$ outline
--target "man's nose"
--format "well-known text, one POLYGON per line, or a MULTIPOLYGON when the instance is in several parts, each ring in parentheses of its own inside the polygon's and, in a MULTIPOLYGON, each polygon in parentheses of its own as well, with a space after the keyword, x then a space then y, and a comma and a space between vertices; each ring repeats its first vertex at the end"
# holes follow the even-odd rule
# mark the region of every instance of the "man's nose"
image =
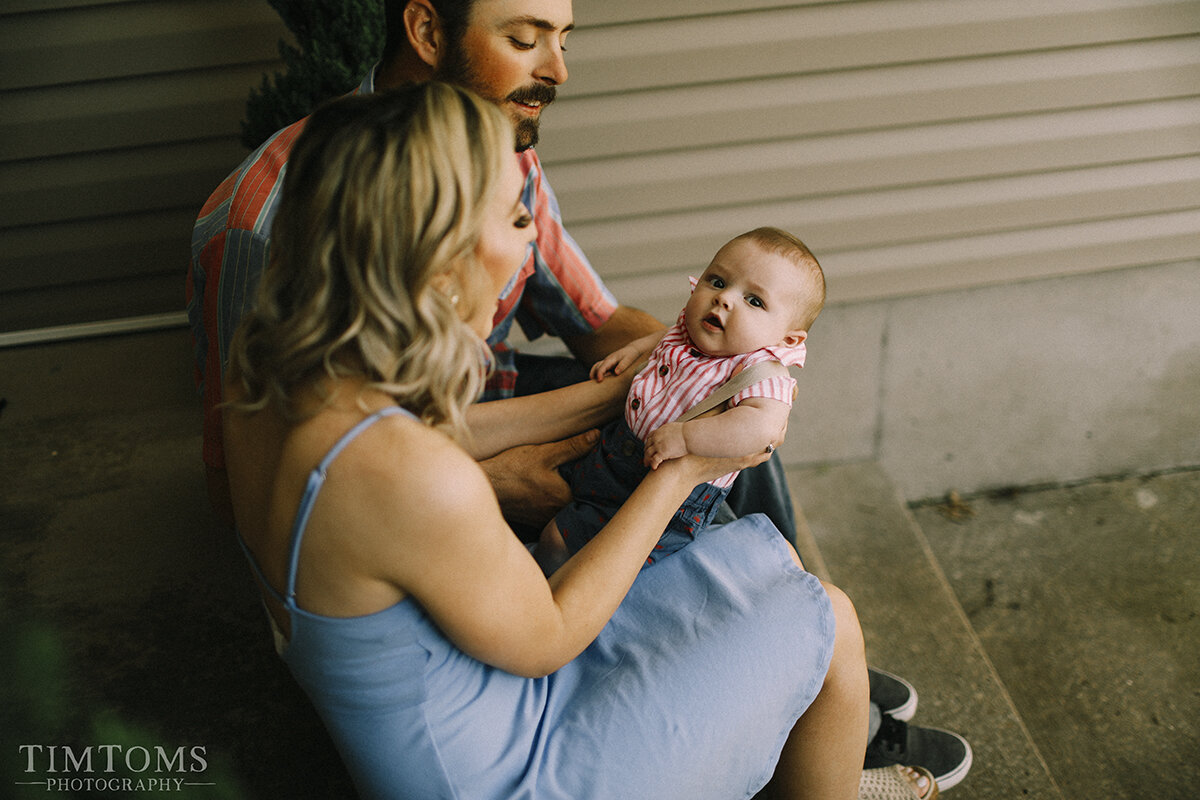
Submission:
POLYGON ((568 72, 565 62, 564 49, 555 41, 546 50, 545 55, 536 72, 535 77, 547 84, 555 86, 565 83, 568 78, 568 72))

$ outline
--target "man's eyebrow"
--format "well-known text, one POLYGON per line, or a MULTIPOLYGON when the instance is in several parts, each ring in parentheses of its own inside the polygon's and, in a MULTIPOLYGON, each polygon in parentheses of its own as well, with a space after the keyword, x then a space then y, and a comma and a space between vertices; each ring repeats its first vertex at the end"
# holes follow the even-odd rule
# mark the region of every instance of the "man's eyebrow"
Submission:
POLYGON ((575 27, 574 21, 560 29, 558 26, 548 20, 532 16, 521 16, 510 19, 505 23, 504 27, 519 26, 528 25, 549 32, 557 32, 560 30, 565 33, 572 31, 575 27))

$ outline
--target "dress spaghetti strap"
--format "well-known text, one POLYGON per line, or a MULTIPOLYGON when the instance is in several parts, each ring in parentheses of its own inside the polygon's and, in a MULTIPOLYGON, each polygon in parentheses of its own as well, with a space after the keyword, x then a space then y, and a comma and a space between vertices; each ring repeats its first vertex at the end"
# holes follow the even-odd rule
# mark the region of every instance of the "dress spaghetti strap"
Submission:
POLYGON ((404 414, 414 419, 415 415, 400 406, 388 406, 370 415, 358 423, 338 440, 313 471, 309 475, 305 491, 299 506, 292 531, 286 580, 285 595, 282 599, 285 606, 290 611, 295 610, 296 579, 302 539, 317 496, 327 477, 327 469, 337 456, 355 439, 365 430, 381 419, 398 414, 404 414))
MULTIPOLYGON (((328 467, 344 448, 364 431, 380 419, 400 413, 416 419, 415 415, 400 406, 389 406, 366 417, 340 438, 309 475, 305 491, 297 512, 289 546, 285 593, 281 595, 267 579, 257 559, 249 548, 239 530, 235 529, 237 541, 261 585, 290 611, 295 610, 295 586, 301 540, 318 493, 325 480, 328 467)), ((272 618, 272 628, 276 629, 272 618)))

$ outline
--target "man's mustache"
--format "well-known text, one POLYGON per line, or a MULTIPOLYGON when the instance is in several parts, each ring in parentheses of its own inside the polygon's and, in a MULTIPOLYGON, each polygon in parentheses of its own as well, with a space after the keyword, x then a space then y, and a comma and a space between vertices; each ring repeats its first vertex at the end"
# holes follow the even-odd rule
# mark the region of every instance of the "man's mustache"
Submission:
POLYGON ((553 102, 557 97, 556 87, 543 84, 535 84, 517 90, 510 94, 508 99, 517 103, 547 105, 553 102))

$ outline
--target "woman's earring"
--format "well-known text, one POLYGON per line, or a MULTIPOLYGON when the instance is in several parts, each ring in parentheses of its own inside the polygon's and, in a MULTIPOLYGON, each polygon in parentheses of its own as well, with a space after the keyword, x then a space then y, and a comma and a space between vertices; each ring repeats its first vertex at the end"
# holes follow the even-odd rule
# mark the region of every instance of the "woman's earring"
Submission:
POLYGON ((457 306, 460 300, 459 295, 455 294, 450 297, 450 301, 452 306, 457 306))

